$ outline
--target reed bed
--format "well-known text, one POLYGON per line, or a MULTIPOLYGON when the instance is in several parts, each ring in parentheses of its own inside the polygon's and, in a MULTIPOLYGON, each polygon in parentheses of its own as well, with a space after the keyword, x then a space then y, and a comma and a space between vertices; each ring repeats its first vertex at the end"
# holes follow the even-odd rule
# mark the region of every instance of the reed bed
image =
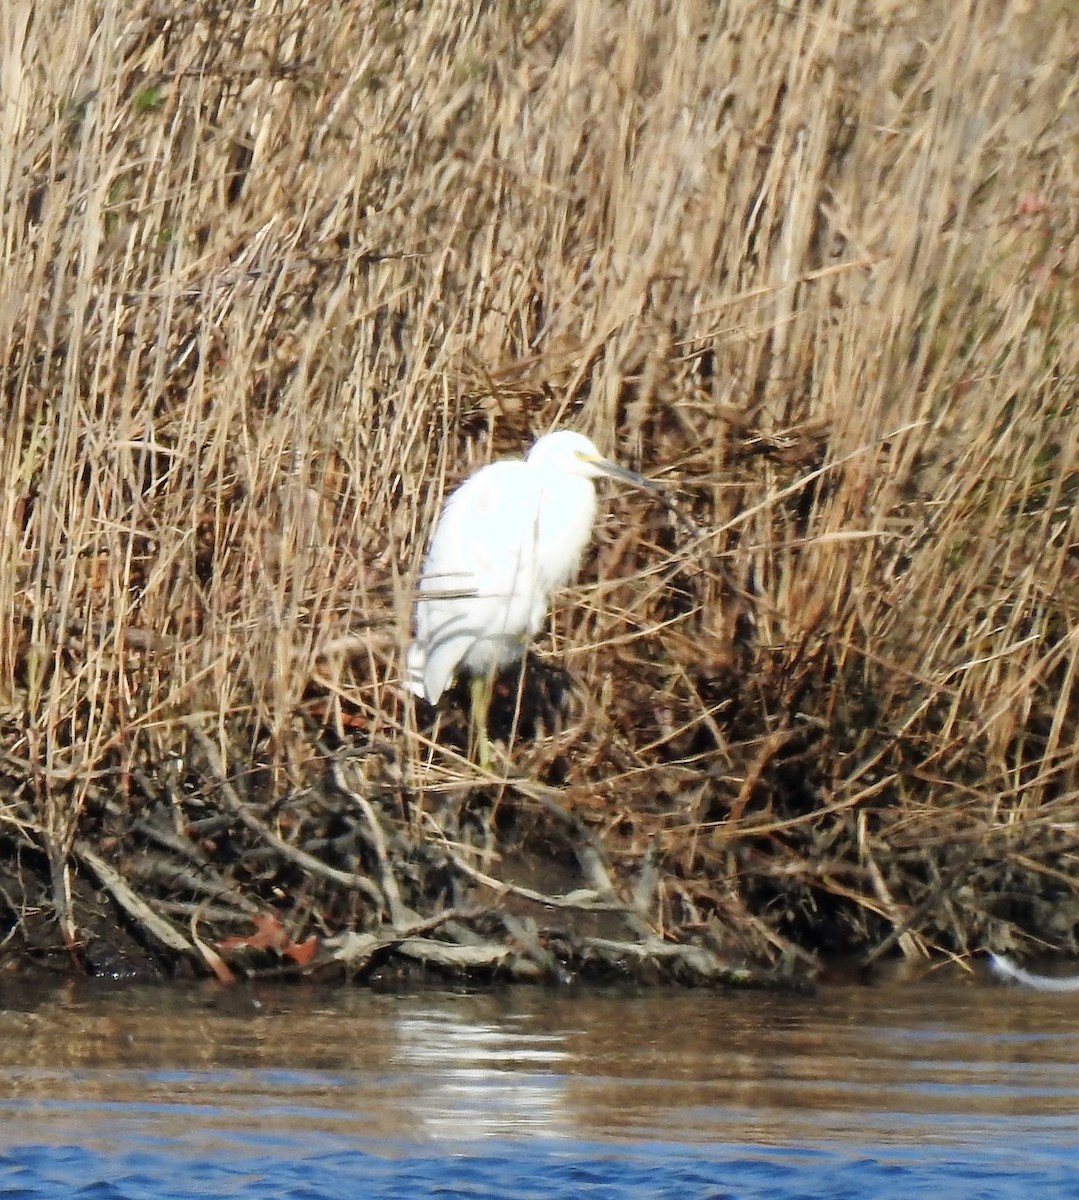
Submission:
POLYGON ((1078 951, 1079 383, 1079 153, 1075 6, 834 0, 802 5, 729 0, 397 0, 393 2, 10 0, 0 8, 0 480, 0 686, 3 700, 0 895, 8 955, 70 953, 87 969, 116 970, 122 940, 165 968, 311 970, 327 962, 370 978, 398 963, 549 978, 585 969, 699 978, 741 962, 814 964, 823 954, 963 956, 983 946, 1078 951), (460 696, 437 715, 411 704, 397 684, 423 545, 447 490, 472 469, 555 425, 571 425, 664 485, 699 530, 695 537, 640 496, 611 493, 579 587, 562 595, 523 679, 502 680, 494 718, 506 752, 495 781, 467 763, 460 696))

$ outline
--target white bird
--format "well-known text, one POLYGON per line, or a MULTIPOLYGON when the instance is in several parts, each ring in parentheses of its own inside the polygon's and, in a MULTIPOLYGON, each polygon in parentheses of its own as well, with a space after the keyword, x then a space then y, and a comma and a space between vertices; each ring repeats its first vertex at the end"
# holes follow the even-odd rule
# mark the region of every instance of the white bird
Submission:
POLYGON ((405 687, 435 704, 460 670, 471 675, 472 735, 479 763, 486 768, 491 761, 486 722, 492 677, 502 667, 519 660, 543 623, 551 592, 573 579, 592 531, 596 508, 595 478, 609 475, 650 491, 657 490, 641 476, 604 458, 587 436, 563 429, 538 438, 524 459, 496 461, 479 469, 453 492, 443 506, 426 555, 416 604, 415 637, 407 650, 405 687))

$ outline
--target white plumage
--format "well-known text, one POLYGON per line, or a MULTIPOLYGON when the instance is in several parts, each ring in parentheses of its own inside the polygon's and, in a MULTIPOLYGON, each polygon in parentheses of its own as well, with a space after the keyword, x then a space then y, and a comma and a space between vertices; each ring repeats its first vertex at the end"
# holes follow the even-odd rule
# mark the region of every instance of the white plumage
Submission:
MULTIPOLYGON (((537 439, 524 460, 499 461, 478 469, 446 500, 429 545, 416 602, 415 637, 407 652, 405 686, 435 704, 459 670, 486 679, 501 667, 518 660, 542 626, 552 591, 570 581, 576 574, 595 521, 596 499, 593 479, 607 474, 640 486, 651 487, 640 476, 603 458, 589 439, 574 431, 556 431, 537 439)), ((485 714, 476 713, 477 692, 472 692, 482 762, 486 753, 485 714)))

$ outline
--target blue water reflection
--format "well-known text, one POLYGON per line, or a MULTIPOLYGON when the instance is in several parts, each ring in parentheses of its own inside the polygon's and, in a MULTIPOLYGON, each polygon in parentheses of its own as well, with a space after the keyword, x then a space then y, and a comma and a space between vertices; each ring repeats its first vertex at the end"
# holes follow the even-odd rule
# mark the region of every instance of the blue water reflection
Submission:
POLYGON ((631 996, 525 990, 479 995, 375 996, 357 989, 328 993, 300 988, 220 991, 62 989, 39 995, 0 993, 0 1197, 280 1197, 284 1200, 341 1197, 824 1197, 1079 1197, 1079 996, 1065 1000, 954 982, 874 988, 833 987, 813 999, 688 992, 631 996))
POLYGON ((992 1145, 956 1150, 913 1148, 850 1155, 826 1150, 716 1146, 706 1149, 659 1143, 616 1148, 600 1143, 493 1142, 438 1154, 407 1146, 342 1149, 332 1144, 283 1147, 237 1149, 225 1159, 203 1155, 180 1156, 174 1144, 134 1141, 128 1150, 105 1156, 73 1146, 21 1146, 0 1157, 0 1197, 83 1197, 89 1200, 189 1200, 193 1197, 281 1198, 285 1200, 338 1200, 342 1197, 419 1197, 566 1200, 586 1198, 710 1198, 841 1197, 905 1200, 918 1195, 1025 1200, 1032 1196, 1075 1196, 1079 1189, 1075 1149, 1027 1146, 1021 1153, 992 1145))

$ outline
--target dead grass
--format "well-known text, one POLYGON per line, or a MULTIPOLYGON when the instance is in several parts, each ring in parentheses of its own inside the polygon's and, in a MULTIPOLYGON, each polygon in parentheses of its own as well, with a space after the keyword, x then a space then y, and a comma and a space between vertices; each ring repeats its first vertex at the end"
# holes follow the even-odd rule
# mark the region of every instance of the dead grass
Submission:
MULTIPOLYGON (((613 498, 584 585, 555 614, 543 651, 574 679, 568 711, 511 747, 514 764, 598 834, 617 878, 636 878, 649 846, 661 865, 647 920, 666 935, 707 937, 727 949, 967 948, 1026 935, 1075 951, 1079 792, 1076 671, 1079 654, 1076 13, 1008 3, 925 6, 839 0, 809 6, 687 0, 247 4, 11 0, 0 9, 0 380, 8 416, 0 440, 0 686, 3 690, 4 816, 9 854, 41 852, 64 936, 78 940, 70 870, 77 838, 137 858, 133 817, 150 810, 189 830, 193 723, 238 767, 258 766, 258 809, 281 836, 304 845, 335 818, 297 805, 323 761, 317 738, 374 748, 357 784, 391 823, 432 844, 492 801, 467 766, 420 731, 395 684, 418 557, 446 489, 481 460, 520 448, 553 423, 571 424, 674 488, 706 536, 694 543, 634 497, 613 498)), ((286 911, 296 932, 378 919, 228 865, 228 879, 286 911)), ((506 840, 547 837, 535 798, 511 789, 493 801, 506 840)), ((146 894, 164 906, 191 891, 157 882, 146 894)))

